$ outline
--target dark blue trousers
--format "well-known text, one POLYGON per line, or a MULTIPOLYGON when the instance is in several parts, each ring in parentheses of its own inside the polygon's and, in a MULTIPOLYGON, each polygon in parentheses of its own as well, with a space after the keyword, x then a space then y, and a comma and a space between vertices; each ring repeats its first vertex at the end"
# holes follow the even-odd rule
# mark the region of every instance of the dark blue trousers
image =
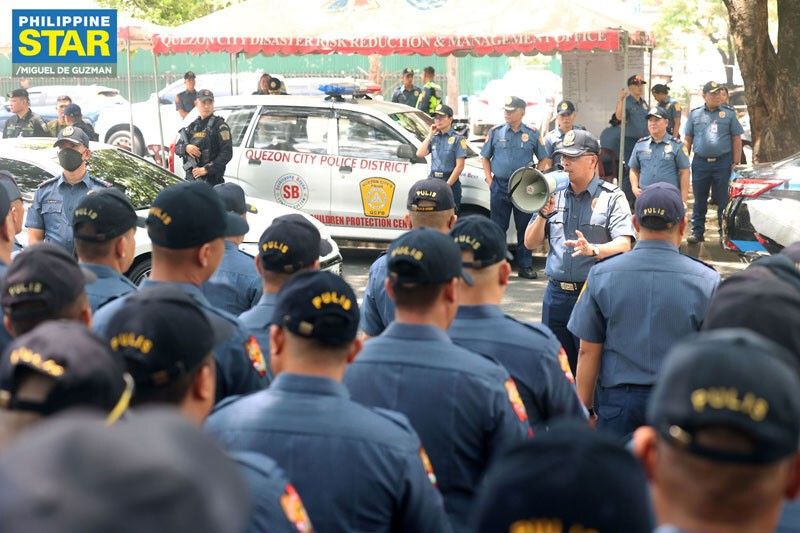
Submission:
POLYGON ((573 374, 576 372, 577 366, 578 351, 580 339, 569 331, 567 327, 570 316, 579 296, 579 291, 571 292, 563 290, 550 281, 545 290, 542 308, 542 322, 552 330, 560 342, 567 355, 573 374))
POLYGON ((598 387, 596 398, 597 405, 595 406, 598 417, 597 426, 598 430, 603 431, 620 438, 621 442, 627 442, 638 427, 646 424, 646 409, 648 400, 651 393, 651 387, 623 385, 609 388, 598 387))
POLYGON ((532 214, 523 212, 513 206, 509 198, 507 181, 494 178, 490 187, 490 219, 502 228, 504 232, 507 232, 509 226, 510 218, 513 214, 517 237, 516 261, 519 269, 532 267, 532 256, 531 251, 524 247, 524 235, 532 214))
POLYGON ((694 206, 692 216, 692 234, 699 236, 705 235, 705 221, 709 191, 717 204, 718 221, 721 228, 723 212, 728 200, 728 189, 732 165, 732 156, 730 152, 719 157, 713 162, 708 162, 705 158, 695 155, 692 162, 692 187, 694 198, 694 206))

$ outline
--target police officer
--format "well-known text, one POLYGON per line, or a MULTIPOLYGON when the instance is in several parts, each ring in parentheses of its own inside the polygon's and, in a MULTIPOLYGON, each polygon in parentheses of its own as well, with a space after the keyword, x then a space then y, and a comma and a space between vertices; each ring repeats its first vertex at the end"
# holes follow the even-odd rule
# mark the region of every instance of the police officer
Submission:
POLYGON ((135 239, 136 227, 144 227, 145 220, 137 216, 133 206, 121 191, 113 187, 88 194, 76 208, 73 223, 73 230, 75 238, 77 255, 83 268, 90 271, 97 277, 96 281, 88 284, 86 289, 93 312, 110 301, 136 290, 136 286, 123 274, 130 269, 133 262, 136 244, 135 239))
POLYGON ((570 187, 552 196, 545 207, 533 215, 525 236, 525 244, 530 250, 548 241, 549 247, 545 271, 549 279, 542 306, 542 322, 554 332, 568 356, 571 369, 576 369, 579 340, 566 329, 568 320, 590 268, 598 260, 630 249, 634 233, 630 217, 630 209, 624 195, 616 186, 601 180, 596 173, 598 162, 599 144, 596 138, 588 131, 574 130, 567 133, 555 151, 562 156, 562 163, 570 178, 570 187))
POLYGON ((462 192, 461 184, 459 179, 465 163, 467 145, 466 140, 452 129, 453 109, 440 103, 434 113, 434 122, 427 137, 423 141, 417 151, 417 157, 425 157, 431 153, 431 169, 429 177, 445 180, 452 190, 457 213, 459 212, 462 192))
POLYGON ((46 321, 67 319, 81 323, 85 328, 90 325, 92 314, 85 287, 96 279, 93 274, 80 268, 74 257, 55 244, 43 243, 25 249, 16 256, 6 272, 0 302, 3 308, 5 329, 14 337, 24 334, 46 321))
POLYGON ((695 152, 692 162, 692 188, 694 199, 694 205, 692 217, 692 233, 686 240, 690 243, 704 242, 705 222, 709 189, 717 205, 718 223, 722 228, 722 215, 728 200, 728 188, 732 167, 741 162, 743 129, 734 112, 729 109, 721 107, 721 85, 711 80, 703 86, 703 96, 706 105, 690 110, 685 129, 685 146, 688 154, 695 152))
POLYGON ((417 102, 422 91, 420 88, 413 83, 414 79, 414 70, 408 67, 403 69, 402 74, 402 84, 394 90, 391 100, 392 102, 399 103, 413 107, 416 107, 417 102))
POLYGON ((30 109, 29 96, 27 90, 20 88, 12 91, 9 95, 9 107, 12 115, 6 120, 3 131, 3 138, 26 137, 37 137, 48 136, 46 124, 41 117, 30 109))
POLYGON ((666 112, 668 123, 667 132, 675 138, 680 139, 680 128, 682 117, 682 111, 680 102, 669 95, 670 88, 664 84, 656 84, 652 87, 651 92, 656 102, 658 107, 662 107, 666 112))
MULTIPOLYGON (((226 212, 218 195, 203 182, 184 182, 162 190, 153 201, 146 223, 152 246, 152 270, 150 278, 140 287, 176 287, 188 294, 207 312, 221 317, 233 326, 233 333, 215 347, 214 352, 217 372, 216 400, 238 394, 245 394, 262 389, 268 382, 265 359, 260 345, 235 316, 212 306, 202 293, 201 286, 213 273, 221 261, 224 251, 223 237, 231 235, 240 235, 245 222, 241 217, 226 212)), ((106 333, 116 313, 132 293, 108 303, 99 309, 93 320, 93 329, 101 335, 106 333)))
MULTIPOLYGON (((447 234, 456 222, 455 205, 451 189, 441 179, 429 178, 415 183, 409 190, 407 201, 407 213, 404 218, 405 226, 413 229, 426 227, 447 234)), ((361 307, 361 329, 367 337, 379 336, 394 318, 394 303, 388 296, 385 289, 387 275, 387 255, 383 254, 371 264, 361 307)))
POLYGON ((244 191, 239 185, 232 183, 223 183, 213 187, 228 213, 242 218, 245 222, 240 231, 244 231, 240 235, 228 236, 224 240, 225 251, 220 265, 208 281, 202 285, 203 293, 212 305, 237 316, 254 306, 261 296, 261 282, 252 257, 238 249, 249 229, 246 218, 247 213, 258 213, 257 209, 246 202, 244 191))
POLYGON ((422 439, 437 475, 438 484, 454 531, 464 531, 474 497, 485 470, 497 451, 509 445, 524 441, 530 430, 525 409, 513 380, 505 369, 496 362, 453 344, 446 332, 457 311, 460 277, 472 283, 463 271, 460 249, 451 237, 431 229, 423 228, 409 231, 394 241, 389 248, 387 290, 397 306, 395 319, 380 336, 369 340, 363 350, 347 370, 344 381, 354 400, 365 405, 389 409, 405 414, 422 439))
MULTIPOLYGON (((14 222, 10 204, 6 188, 0 185, 0 282, 1 284, 12 259, 12 252, 14 240, 14 222)), ((0 327, 0 353, 7 346, 11 339, 9 332, 4 327, 0 327)))
POLYGON ((60 131, 54 147, 59 148, 58 157, 59 163, 63 170, 62 174, 41 183, 35 193, 31 207, 27 210, 26 226, 28 230, 28 243, 33 244, 44 241, 57 243, 70 253, 74 253, 74 244, 72 224, 75 208, 90 191, 110 187, 108 183, 90 175, 87 169, 87 163, 91 155, 89 148, 89 139, 85 132, 77 128, 67 126, 60 131))
POLYGON ((187 71, 184 75, 185 90, 177 94, 175 98, 175 107, 181 119, 184 119, 192 110, 195 106, 195 101, 197 98, 197 92, 195 88, 196 82, 196 74, 192 71, 187 71))
POLYGON ((514 96, 507 98, 504 110, 506 124, 492 128, 481 151, 482 163, 486 181, 490 187, 490 218, 506 232, 509 224, 509 218, 513 215, 517 236, 517 256, 518 276, 529 279, 536 279, 537 275, 532 266, 531 252, 524 247, 524 234, 530 215, 519 210, 511 203, 508 193, 508 182, 510 177, 517 169, 533 164, 535 154, 537 161, 544 157, 543 147, 540 143, 538 130, 531 128, 521 123, 527 106, 526 101, 514 96))
POLYGON ((91 141, 98 141, 99 137, 92 125, 83 120, 82 111, 79 105, 72 103, 67 106, 64 111, 64 116, 68 126, 72 126, 80 129, 84 131, 91 141))
POLYGON ((627 92, 624 88, 620 92, 615 111, 615 117, 622 122, 623 106, 625 110, 625 132, 624 161, 628 162, 634 146, 639 139, 647 135, 647 115, 649 108, 642 96, 646 82, 638 74, 627 78, 627 92))
POLYGON ((17 184, 15 177, 9 172, 4 170, 0 170, 0 186, 5 189, 10 202, 10 212, 13 224, 12 253, 20 252, 22 248, 15 236, 21 233, 23 226, 23 218, 25 211, 21 193, 17 184))
POLYGON ((65 110, 68 105, 73 104, 71 98, 67 95, 61 95, 57 97, 56 106, 57 116, 58 117, 46 123, 46 128, 49 135, 56 138, 60 129, 68 125, 65 118, 64 113, 65 110))
POLYGON ((416 108, 433 116, 438 106, 442 101, 442 88, 434 82, 435 76, 435 70, 432 66, 428 66, 423 69, 423 86, 416 102, 416 108))
POLYGON ((577 117, 576 109, 572 101, 564 100, 557 105, 556 126, 553 130, 544 135, 541 142, 543 147, 543 157, 541 157, 538 167, 543 172, 548 170, 560 164, 560 157, 555 151, 558 144, 563 138, 566 133, 573 130, 583 130, 583 127, 574 123, 577 117))
MULTIPOLYGON (((232 325, 220 317, 204 312, 190 296, 178 288, 155 287, 146 289, 126 300, 113 319, 105 335, 105 339, 112 352, 121 357, 135 383, 135 393, 131 403, 133 407, 148 405, 173 405, 187 419, 198 426, 202 425, 214 405, 215 374, 212 348, 231 333, 232 325)), ((281 499, 289 486, 286 476, 273 460, 263 456, 262 461, 244 454, 236 459, 250 486, 254 504, 250 531, 274 531, 297 532, 301 524, 294 525, 287 515, 304 509, 298 495, 293 502, 299 509, 281 505, 281 499)), ((310 524, 306 515, 305 524, 310 524)))
POLYGON ((447 332, 455 344, 497 360, 507 369, 517 386, 531 425, 536 430, 543 430, 555 419, 561 417, 574 417, 585 422, 586 414, 575 392, 574 381, 567 357, 555 335, 545 325, 520 322, 502 312, 500 305, 507 287, 510 270, 504 232, 492 221, 484 217, 473 216, 460 219, 450 234, 461 249, 466 271, 472 277, 473 287, 465 284, 460 287, 459 305, 456 317, 447 332))
POLYGON ((201 179, 212 186, 224 182, 225 167, 232 157, 232 145, 230 128, 222 117, 214 115, 214 95, 209 89, 203 89, 197 92, 196 106, 199 116, 190 124, 179 131, 180 137, 176 144, 175 153, 184 159, 184 169, 186 173, 186 180, 201 179))
POLYGON ((601 147, 600 159, 603 171, 601 177, 606 181, 612 182, 616 176, 618 171, 621 128, 620 127, 621 123, 613 112, 608 122, 609 126, 602 130, 599 139, 601 147))
POLYGON ((639 140, 634 147, 633 151, 628 163, 630 170, 630 181, 633 194, 638 198, 644 188, 654 183, 661 182, 670 183, 679 189, 684 203, 688 200, 689 184, 689 158, 683 150, 683 144, 667 132, 668 118, 667 112, 661 107, 652 107, 648 113, 648 130, 650 135, 639 140))
POLYGON ((720 278, 714 269, 691 257, 680 254, 678 249, 687 225, 684 206, 679 190, 672 184, 656 183, 644 189, 636 202, 633 224, 640 238, 632 251, 600 262, 592 268, 568 324, 569 330, 581 339, 577 371, 578 393, 583 403, 592 411, 596 411, 598 428, 627 440, 636 428, 646 423, 645 413, 652 386, 657 382, 665 355, 676 342, 699 329, 720 278), (600 386, 595 395, 595 383, 600 386))
POLYGON ((302 271, 319 269, 319 258, 331 252, 331 247, 327 240, 322 239, 317 228, 300 214, 291 214, 279 217, 263 232, 259 240, 259 251, 256 261, 256 267, 263 285, 262 294, 255 306, 239 315, 240 319, 256 338, 261 346, 269 346, 269 331, 278 293, 286 282, 295 274, 302 271))
POLYGON ((317 530, 335 532, 360 531, 450 531, 440 496, 434 487, 435 478, 419 438, 405 417, 397 413, 368 408, 349 399, 347 390, 341 381, 345 368, 358 354, 361 344, 357 337, 359 313, 355 293, 342 278, 331 273, 307 271, 294 275, 279 292, 271 328, 271 366, 277 377, 267 390, 224 403, 209 417, 206 427, 228 450, 258 452, 274 459, 284 468, 300 493, 317 530))

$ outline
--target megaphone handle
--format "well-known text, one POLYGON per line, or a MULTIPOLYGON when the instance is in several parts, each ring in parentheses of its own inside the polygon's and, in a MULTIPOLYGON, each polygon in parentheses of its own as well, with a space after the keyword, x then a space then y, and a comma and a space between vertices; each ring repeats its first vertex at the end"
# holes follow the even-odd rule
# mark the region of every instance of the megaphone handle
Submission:
POLYGON ((508 195, 511 196, 512 196, 516 189, 521 185, 522 181, 521 179, 519 180, 518 180, 516 184, 509 190, 508 195))

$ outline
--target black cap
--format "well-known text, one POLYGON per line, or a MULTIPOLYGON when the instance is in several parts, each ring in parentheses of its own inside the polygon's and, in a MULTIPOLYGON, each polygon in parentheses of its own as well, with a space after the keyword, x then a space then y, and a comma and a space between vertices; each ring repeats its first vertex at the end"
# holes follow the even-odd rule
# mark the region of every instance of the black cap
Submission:
POLYGON ((576 110, 575 106, 571 101, 567 100, 563 100, 557 105, 556 110, 558 115, 569 115, 573 114, 576 110))
POLYGON ((174 408, 138 409, 135 416, 108 427, 101 418, 85 412, 64 413, 28 432, 5 452, 0 462, 0 481, 6 489, 0 492, 0 512, 5 533, 57 531, 64 533, 111 531, 145 531, 225 533, 244 530, 250 516, 250 498, 238 469, 214 440, 179 414, 174 408))
POLYGON ((407 67, 403 69, 402 74, 403 75, 407 75, 409 74, 414 75, 414 71, 412 68, 408 67, 407 67))
POLYGON ((26 248, 17 255, 7 270, 0 301, 6 313, 14 320, 19 320, 57 313, 76 300, 85 290, 85 285, 96 280, 95 275, 81 269, 73 256, 65 251, 62 246, 45 242, 26 248), (37 303, 39 306, 26 306, 22 309, 18 308, 18 304, 37 303))
POLYGON ((504 105, 504 111, 513 111, 519 109, 527 109, 527 103, 522 99, 518 97, 514 96, 510 96, 506 98, 504 105))
POLYGON ((717 82, 713 81, 708 81, 703 87, 703 94, 710 93, 714 93, 719 91, 723 89, 723 85, 722 85, 717 82))
POLYGON ((246 235, 248 229, 246 221, 241 217, 233 213, 227 213, 219 197, 208 184, 198 181, 180 183, 162 190, 153 201, 146 223, 151 241, 158 246, 171 249, 183 249, 198 246, 222 237, 246 235))
POLYGON ((79 105, 74 103, 70 103, 64 110, 64 116, 76 117, 82 115, 82 111, 79 105))
POLYGON ((333 249, 327 240, 322 239, 318 229, 301 214, 291 214, 275 218, 270 226, 263 232, 259 241, 259 257, 263 268, 268 271, 283 273, 293 273, 310 266, 322 256, 328 255, 333 249))
POLYGON ((772 463, 797 452, 800 438, 800 381, 794 357, 780 346, 757 334, 744 329, 722 329, 702 333, 675 346, 667 355, 661 374, 648 403, 647 419, 665 441, 690 453, 715 461, 736 463, 763 464, 772 463), (748 438, 752 445, 747 450, 733 450, 701 442, 696 437, 701 430, 712 427, 733 430, 748 438))
POLYGON ((27 90, 23 88, 18 88, 13 90, 8 94, 9 99, 10 98, 24 98, 29 99, 29 94, 27 90))
POLYGON ((495 264, 503 260, 511 260, 513 257, 508 250, 505 237, 505 232, 494 222, 490 218, 478 215, 474 215, 459 219, 450 234, 463 252, 470 249, 473 253, 473 262, 464 263, 464 267, 478 269, 495 264))
POLYGON ((118 189, 111 187, 92 191, 83 199, 75 210, 73 219, 74 237, 81 240, 96 242, 105 242, 115 238, 135 227, 145 227, 145 220, 137 215, 133 206, 125 195, 118 189))
POLYGON ((240 215, 247 213, 258 213, 257 209, 246 201, 244 190, 238 184, 227 182, 214 185, 214 189, 220 197, 225 207, 226 211, 236 213, 240 215))
POLYGON ((661 119, 668 119, 668 115, 666 111, 663 107, 659 106, 653 106, 648 111, 647 118, 654 116, 661 119))
POLYGON ((276 77, 271 77, 271 78, 268 84, 268 87, 270 91, 277 91, 281 90, 282 84, 282 80, 276 77))
POLYGON ((407 201, 407 208, 410 211, 423 212, 431 212, 455 209, 455 202, 452 190, 445 180, 433 178, 416 181, 409 190, 407 201))
POLYGON ((781 250, 780 254, 788 257, 794 262, 800 264, 800 240, 788 246, 781 250))
POLYGON ((667 85, 663 84, 654 84, 651 89, 652 94, 653 93, 660 94, 668 94, 670 90, 670 89, 667 85))
POLYGON ((710 330, 739 327, 749 329, 766 337, 781 345, 792 353, 800 360, 800 328, 794 326, 800 322, 800 292, 793 286, 756 262, 752 266, 725 279, 718 287, 706 311, 702 326, 702 330, 710 330))
POLYGON ((627 81, 627 85, 629 86, 634 85, 643 85, 647 83, 641 76, 637 74, 637 75, 630 76, 627 81))
POLYGON ((653 529, 646 478, 640 465, 633 456, 612 438, 577 422, 556 422, 550 430, 511 450, 495 462, 487 474, 475 508, 473 531, 497 532, 504 531, 582 531, 650 533, 653 529), (598 504, 598 495, 602 495, 602 504, 598 504))
POLYGON ((195 79, 196 77, 195 73, 192 71, 187 71, 184 75, 184 80, 195 79))
POLYGON ((232 324, 220 317, 204 312, 193 298, 177 287, 161 286, 142 289, 126 299, 111 320, 105 332, 105 338, 111 351, 122 357, 138 388, 147 388, 165 386, 190 373, 211 353, 214 346, 229 338, 233 332, 232 324))
POLYGON ((9 172, 5 170, 0 170, 0 186, 5 189, 10 202, 21 199, 22 196, 15 177, 9 172))
POLYGON ((636 217, 642 227, 653 230, 663 230, 671 227, 685 216, 685 208, 679 191, 673 184, 658 182, 644 188, 635 203, 635 211, 636 217))
POLYGON ((454 114, 452 108, 448 106, 443 104, 439 104, 435 109, 433 114, 435 115, 446 116, 452 118, 454 114))
POLYGON ((82 145, 89 147, 90 140, 87 134, 82 129, 71 126, 66 126, 59 131, 57 139, 53 146, 55 147, 59 147, 63 144, 82 145))
POLYGON ((456 277, 462 277, 467 284, 472 285, 472 277, 463 270, 460 247, 453 240, 450 236, 429 228, 413 229, 394 240, 389 247, 387 252, 388 258, 387 264, 388 276, 394 286, 409 285, 428 285, 445 283, 456 277))
POLYGON ((573 129, 565 133, 563 139, 557 143, 555 153, 573 157, 579 156, 588 153, 599 154, 600 150, 600 145, 598 139, 592 134, 585 130, 577 130, 573 129))
POLYGON ((0 186, 0 223, 4 220, 8 214, 10 210, 10 202, 8 193, 5 184, 2 185, 4 186, 0 186))
POLYGON ((120 404, 127 389, 122 362, 109 352, 105 343, 97 337, 82 323, 72 320, 45 321, 32 330, 13 340, 5 350, 0 368, 0 407, 11 410, 30 411, 46 416, 55 412, 78 406, 99 408, 106 414, 119 405, 126 407, 128 403, 120 404), (51 387, 24 387, 26 376, 30 373, 46 376, 52 383, 51 387))
POLYGON ((214 99, 214 95, 212 91, 208 89, 202 89, 198 91, 197 92, 196 99, 203 101, 209 100, 213 101, 214 99))
POLYGON ((280 326, 299 336, 312 339, 331 346, 340 346, 354 340, 358 331, 359 319, 359 312, 356 295, 348 283, 341 277, 326 271, 305 271, 291 277, 282 288, 278 294, 276 305, 271 322, 280 326))

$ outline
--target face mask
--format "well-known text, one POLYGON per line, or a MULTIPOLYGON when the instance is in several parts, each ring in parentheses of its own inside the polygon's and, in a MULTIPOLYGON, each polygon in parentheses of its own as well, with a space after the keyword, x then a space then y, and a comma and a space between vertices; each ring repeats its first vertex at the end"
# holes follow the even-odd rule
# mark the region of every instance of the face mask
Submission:
POLYGON ((72 149, 65 148, 59 151, 58 154, 59 163, 61 167, 68 171, 73 171, 80 167, 83 162, 82 154, 72 149))

